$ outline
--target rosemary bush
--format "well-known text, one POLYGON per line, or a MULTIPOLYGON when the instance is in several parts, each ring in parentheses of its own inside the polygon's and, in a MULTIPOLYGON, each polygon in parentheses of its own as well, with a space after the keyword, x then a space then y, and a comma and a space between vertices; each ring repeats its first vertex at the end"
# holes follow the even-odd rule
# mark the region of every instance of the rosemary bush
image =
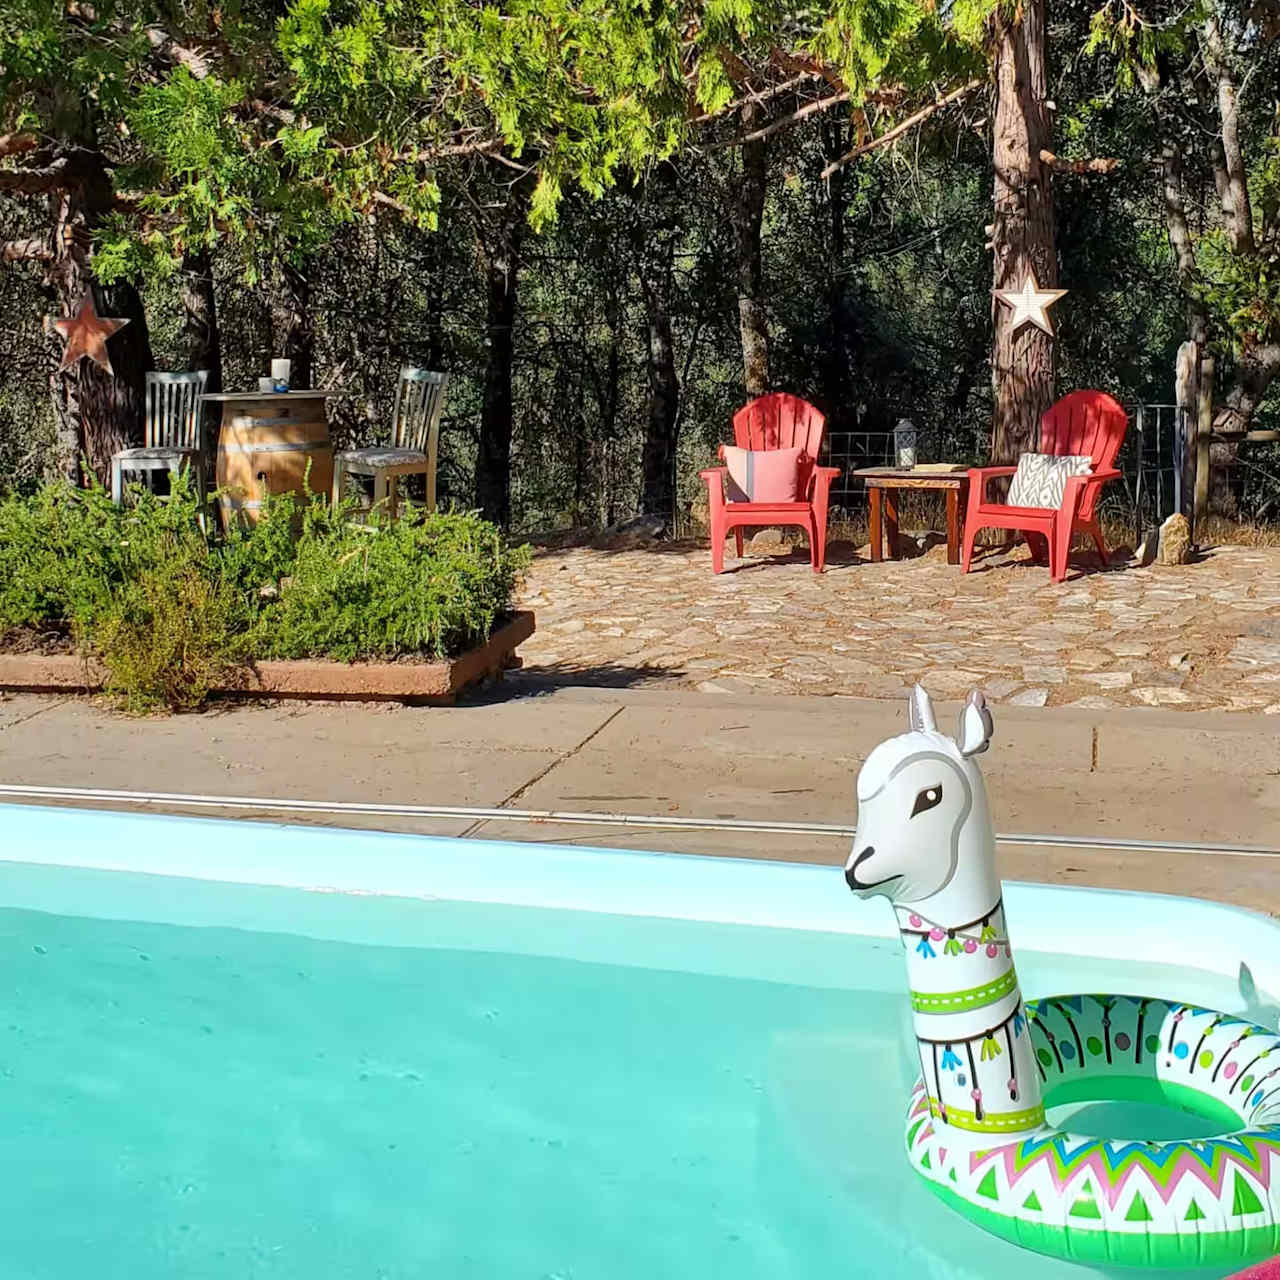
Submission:
POLYGON ((353 523, 349 504, 332 510, 323 500, 273 499, 256 527, 208 537, 198 527, 199 497, 181 476, 167 501, 138 490, 133 505, 117 509, 102 489, 76 490, 64 484, 50 484, 30 496, 0 500, 0 639, 21 629, 60 633, 105 664, 111 689, 129 709, 198 707, 215 687, 234 682, 236 670, 262 657, 357 659, 447 659, 484 641, 510 607, 519 576, 529 561, 528 549, 511 547, 494 526, 472 513, 426 515, 412 510, 396 523, 375 516, 366 524, 353 523))
POLYGON ((495 527, 474 514, 408 514, 399 521, 357 525, 314 506, 297 542, 288 580, 260 614, 254 647, 264 656, 386 659, 408 654, 445 659, 483 642, 510 605, 518 576, 528 562, 527 550, 509 548, 495 527))

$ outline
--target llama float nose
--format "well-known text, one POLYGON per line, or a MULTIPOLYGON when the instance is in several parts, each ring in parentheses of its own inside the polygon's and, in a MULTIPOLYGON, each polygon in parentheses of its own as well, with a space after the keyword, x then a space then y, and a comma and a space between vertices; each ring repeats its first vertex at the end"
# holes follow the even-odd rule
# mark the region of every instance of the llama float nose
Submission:
POLYGON ((858 881, 856 871, 859 865, 874 854, 874 846, 867 846, 845 871, 846 882, 851 890, 856 892, 861 889, 867 887, 858 881))

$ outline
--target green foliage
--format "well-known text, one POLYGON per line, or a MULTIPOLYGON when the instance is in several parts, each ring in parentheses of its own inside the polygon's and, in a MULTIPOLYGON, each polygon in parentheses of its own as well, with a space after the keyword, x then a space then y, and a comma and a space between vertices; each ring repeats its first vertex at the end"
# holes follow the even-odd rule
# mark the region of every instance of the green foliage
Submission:
MULTIPOLYGON (((226 386, 251 385, 273 340, 272 258, 307 258, 317 369, 345 390, 328 408, 335 443, 350 447, 383 441, 398 367, 407 361, 451 370, 441 449, 441 489, 470 501, 486 373, 486 279, 475 249, 521 165, 537 169, 530 216, 546 233, 525 238, 518 259, 512 495, 517 528, 609 523, 635 513, 649 400, 646 302, 635 271, 643 246, 672 245, 667 292, 678 379, 681 510, 703 490, 697 476, 744 398, 732 215, 740 164, 734 147, 690 146, 692 116, 721 109, 815 61, 854 101, 769 135, 763 263, 772 383, 818 402, 848 463, 878 461, 878 434, 909 415, 938 456, 981 458, 989 428, 990 255, 982 248, 991 199, 990 141, 980 97, 822 180, 823 166, 951 84, 982 72, 994 14, 1016 10, 1018 0, 836 0, 824 5, 757 0, 623 0, 394 0, 240 0, 222 7, 116 0, 69 8, 52 0, 10 0, 0 7, 0 127, 92 142, 109 154, 117 189, 143 192, 131 210, 99 224, 93 265, 103 280, 146 275, 148 322, 159 367, 185 368, 175 261, 184 249, 208 247, 215 265, 226 386), (210 74, 198 76, 151 45, 144 22, 197 52, 210 74), (503 163, 448 148, 502 144, 503 163), (267 288, 238 287, 262 271, 267 288), (653 175, 675 174, 669 192, 653 175)), ((1221 387, 1230 386, 1232 355, 1275 329, 1274 231, 1250 262, 1225 240, 1212 169, 1217 95, 1200 96, 1180 76, 1202 68, 1197 29, 1211 9, 1245 54, 1236 66, 1256 219, 1280 202, 1273 96, 1280 42, 1264 43, 1224 2, 1055 0, 1046 7, 1056 152, 1067 159, 1118 157, 1111 174, 1054 177, 1063 299, 1057 346, 1058 386, 1102 386, 1130 400, 1167 401, 1188 295, 1207 301, 1221 387), (1182 142, 1197 279, 1177 290, 1158 166, 1164 139, 1157 106, 1182 142)), ((32 489, 53 432, 36 265, 1 271, 0 484, 32 489)), ((294 542, 286 526, 268 523, 219 549, 239 592, 290 577, 294 542)), ((44 200, 0 200, 0 242, 46 232, 44 200)), ((766 118, 829 93, 819 78, 766 101, 766 118)), ((699 144, 726 142, 740 131, 740 115, 727 109, 696 129, 699 144)), ((1274 388, 1257 425, 1275 425, 1274 388)))
MULTIPOLYGON (((914 90, 977 73, 984 64, 981 25, 970 29, 950 13, 944 18, 939 6, 924 0, 838 0, 827 13, 813 45, 814 51, 838 68, 847 86, 858 96, 884 85, 914 90)), ((969 6, 989 11, 993 5, 987 0, 969 6)))
POLYGON ((118 509, 100 486, 80 491, 61 481, 45 486, 30 498, 10 497, 0 503, 0 629, 59 622, 90 631, 111 605, 113 593, 142 570, 164 560, 189 558, 203 548, 204 540, 194 522, 195 498, 180 480, 176 501, 167 504, 144 492, 136 508, 118 509))
POLYGON ((1216 228, 1201 236, 1197 244, 1197 266, 1201 275, 1195 291, 1214 313, 1222 315, 1231 333, 1245 343, 1275 338, 1280 332, 1280 262, 1266 254, 1241 254, 1234 249, 1226 232, 1216 228))
MULTIPOLYGON (((1142 143, 1137 158, 1142 163, 1166 150, 1178 159, 1179 176, 1172 186, 1184 207, 1194 269, 1184 272, 1179 282, 1184 298, 1201 306, 1208 321, 1211 340, 1225 356, 1280 337, 1280 274, 1272 241, 1280 199, 1280 152, 1273 92, 1280 49, 1259 27, 1240 21, 1238 8, 1218 0, 1154 0, 1141 8, 1110 0, 1092 13, 1083 50, 1095 59, 1094 74, 1105 82, 1109 77, 1119 91, 1097 96, 1092 103, 1106 109, 1118 97, 1128 97, 1137 107, 1126 135, 1142 143), (1229 196, 1212 197, 1218 181, 1225 183, 1227 166, 1243 170, 1252 204, 1249 235, 1239 237, 1229 196), (1231 156, 1225 158, 1223 102, 1232 103, 1231 156), (1220 67, 1232 89, 1225 94, 1217 81, 1220 67)), ((1084 136, 1090 123, 1082 114, 1070 123, 1077 136, 1084 136)))
MULTIPOLYGON (((62 19, 51 0, 11 0, 17 16, 0 18, 0 126, 23 121, 51 137, 81 137, 88 115, 63 114, 73 104, 92 101, 95 141, 112 156, 117 188, 139 193, 134 212, 105 231, 99 273, 104 279, 159 267, 162 247, 175 259, 190 247, 236 246, 251 278, 262 255, 306 253, 388 204, 421 229, 434 229, 450 157, 496 149, 539 172, 529 218, 537 228, 553 225, 565 192, 575 187, 599 198, 627 172, 641 172, 673 154, 690 135, 692 107, 715 113, 744 92, 743 69, 773 64, 779 52, 820 62, 858 97, 882 84, 914 91, 980 66, 979 41, 944 21, 934 0, 836 0, 835 5, 759 0, 622 0, 508 0, 479 6, 468 0, 291 0, 285 5, 175 6, 155 0, 103 0, 62 19), (156 41, 186 52, 157 56, 156 41)), ((992 0, 966 0, 964 12, 984 10, 992 0)))
POLYGON ((494 527, 475 515, 408 514, 398 521, 357 526, 317 505, 311 509, 296 548, 296 558, 278 596, 262 612, 254 645, 264 656, 295 658, 326 656, 345 660, 388 658, 407 653, 436 657, 452 655, 481 643, 509 607, 517 577, 529 562, 526 548, 510 549, 494 527))
POLYGON ((952 27, 959 39, 975 44, 985 41, 989 34, 993 18, 1000 13, 1012 19, 1016 16, 1019 0, 954 0, 949 7, 949 19, 952 27))
MULTIPOLYGON (((247 597, 267 599, 292 572, 296 556, 300 527, 314 528, 316 522, 325 520, 328 510, 319 503, 303 506, 291 495, 269 495, 257 525, 235 525, 221 536, 220 555, 227 575, 247 597)), ((345 517, 351 512, 349 506, 344 506, 334 518, 345 517)))
POLYGON ((234 682, 236 669, 259 657, 448 658, 483 641, 510 606, 517 579, 528 562, 527 549, 511 549, 495 528, 473 514, 408 514, 397 523, 353 524, 349 505, 333 511, 319 498, 304 506, 290 498, 271 501, 257 527, 208 540, 196 524, 198 497, 181 477, 168 501, 138 490, 133 507, 117 508, 101 489, 82 491, 57 483, 29 497, 0 501, 0 636, 15 628, 62 628, 107 666, 110 688, 131 711, 162 704, 179 710, 198 706, 214 688, 234 682))
POLYGON ((1137 82, 1139 69, 1155 69, 1159 55, 1178 55, 1188 50, 1191 31, 1205 19, 1210 7, 1207 3, 1178 4, 1173 12, 1154 20, 1126 3, 1109 0, 1092 14, 1084 50, 1087 57, 1107 52, 1116 60, 1119 88, 1131 90, 1137 82))
MULTIPOLYGON (((230 114, 245 100, 245 89, 237 81, 223 82, 213 77, 198 79, 181 66, 166 79, 141 90, 128 112, 128 122, 138 138, 172 176, 198 184, 213 170, 224 164, 236 149, 236 136, 230 125, 230 114)), ((299 130, 282 131, 282 145, 299 130)))
POLYGON ((215 556, 192 550, 186 554, 151 563, 113 589, 108 606, 84 635, 88 646, 100 657, 107 671, 107 691, 116 695, 127 711, 142 712, 161 705, 177 710, 191 710, 200 706, 214 689, 232 683, 248 651, 244 602, 221 572, 215 556))

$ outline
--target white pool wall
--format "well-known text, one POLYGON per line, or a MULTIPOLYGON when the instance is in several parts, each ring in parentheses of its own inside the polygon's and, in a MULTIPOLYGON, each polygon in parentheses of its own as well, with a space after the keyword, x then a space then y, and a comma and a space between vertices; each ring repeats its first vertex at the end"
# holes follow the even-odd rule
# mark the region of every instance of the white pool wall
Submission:
MULTIPOLYGON (((0 805, 0 865, 62 867, 322 892, 556 909, 887 938, 897 933, 884 902, 858 900, 845 889, 840 867, 769 861, 766 841, 757 860, 436 837, 345 829, 19 805, 0 805)), ((1118 961, 1159 961, 1187 965, 1233 979, 1246 964, 1259 991, 1280 996, 1280 924, 1266 916, 1206 900, 1008 881, 1004 899, 1013 931, 1040 951, 1118 961)), ((7 897, 0 877, 0 905, 29 905, 7 897)))

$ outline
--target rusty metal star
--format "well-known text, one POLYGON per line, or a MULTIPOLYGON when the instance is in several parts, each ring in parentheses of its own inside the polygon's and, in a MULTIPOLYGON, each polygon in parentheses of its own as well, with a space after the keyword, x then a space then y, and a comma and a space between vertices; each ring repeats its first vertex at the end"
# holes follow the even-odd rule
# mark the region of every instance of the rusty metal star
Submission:
POLYGON ((74 315, 55 319, 52 326, 66 343, 62 360, 58 372, 63 373, 75 366, 80 359, 87 356, 110 376, 115 376, 106 348, 106 341, 130 321, 126 318, 104 318, 97 314, 93 294, 91 290, 86 293, 74 315))

